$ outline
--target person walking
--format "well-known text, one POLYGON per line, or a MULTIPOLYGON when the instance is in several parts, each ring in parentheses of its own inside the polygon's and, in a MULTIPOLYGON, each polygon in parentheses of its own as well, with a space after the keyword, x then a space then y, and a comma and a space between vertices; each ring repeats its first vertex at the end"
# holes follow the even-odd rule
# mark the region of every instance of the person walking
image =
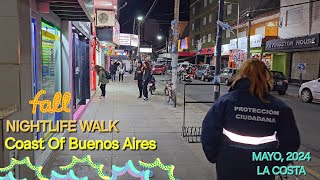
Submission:
POLYGON ((102 67, 98 65, 95 65, 94 68, 99 78, 99 82, 98 87, 99 85, 102 93, 100 97, 100 99, 101 99, 105 98, 106 90, 106 84, 110 83, 109 82, 108 78, 107 80, 107 75, 105 69, 102 67))
POLYGON ((148 99, 148 84, 151 79, 151 69, 149 64, 146 60, 143 64, 143 79, 142 77, 143 83, 143 91, 144 99, 142 100, 147 101, 148 99))
POLYGON ((137 98, 142 98, 143 84, 143 80, 142 76, 143 78, 142 66, 142 62, 140 61, 138 61, 137 67, 135 73, 135 78, 133 79, 137 80, 139 92, 139 97, 137 98))
POLYGON ((121 61, 118 67, 119 77, 119 83, 120 81, 123 82, 123 78, 125 73, 125 68, 122 62, 121 61))
POLYGON ((110 73, 112 82, 115 81, 116 81, 115 75, 116 77, 117 65, 113 62, 115 61, 111 61, 110 69, 110 73))
POLYGON ((273 82, 271 73, 264 63, 257 59, 251 59, 243 64, 233 84, 228 93, 217 100, 213 105, 203 120, 201 137, 203 150, 209 162, 216 164, 217 180, 232 180, 236 179, 247 180, 275 180, 275 174, 258 174, 258 166, 262 172, 267 166, 271 173, 274 166, 286 166, 291 162, 286 160, 286 152, 295 152, 299 149, 300 143, 300 135, 295 120, 294 115, 291 108, 281 100, 273 96, 269 93, 273 86, 273 82), (274 160, 270 161, 263 161, 255 159, 253 155, 260 152, 264 153, 269 152, 280 152, 284 158, 284 161, 275 162, 274 160))

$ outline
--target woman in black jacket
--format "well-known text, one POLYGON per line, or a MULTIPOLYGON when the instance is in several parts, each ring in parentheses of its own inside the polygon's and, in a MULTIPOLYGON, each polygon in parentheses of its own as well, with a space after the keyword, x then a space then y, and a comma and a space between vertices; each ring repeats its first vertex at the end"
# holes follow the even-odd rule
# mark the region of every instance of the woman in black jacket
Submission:
POLYGON ((143 73, 143 79, 142 77, 143 83, 143 89, 144 101, 147 101, 148 99, 148 84, 151 79, 151 69, 149 64, 146 60, 143 64, 143 69, 142 67, 143 71, 142 69, 143 73))
POLYGON ((275 175, 272 171, 273 167, 278 166, 287 166, 290 162, 286 161, 286 152, 296 152, 300 145, 300 138, 299 133, 292 110, 289 106, 277 98, 272 96, 269 92, 272 88, 273 84, 272 76, 269 70, 262 61, 256 59, 247 61, 243 64, 235 81, 229 93, 223 96, 215 102, 207 114, 203 122, 202 129, 202 141, 203 149, 208 160, 212 163, 216 163, 217 180, 275 180, 275 175), (285 161, 269 161, 262 158, 257 158, 260 151, 260 156, 267 152, 277 152, 281 154, 285 161), (266 166, 270 173, 263 173, 266 166))
POLYGON ((142 66, 142 62, 140 61, 138 61, 138 63, 135 73, 135 78, 133 79, 137 80, 139 92, 139 97, 137 98, 142 98, 143 82, 143 77, 142 66))

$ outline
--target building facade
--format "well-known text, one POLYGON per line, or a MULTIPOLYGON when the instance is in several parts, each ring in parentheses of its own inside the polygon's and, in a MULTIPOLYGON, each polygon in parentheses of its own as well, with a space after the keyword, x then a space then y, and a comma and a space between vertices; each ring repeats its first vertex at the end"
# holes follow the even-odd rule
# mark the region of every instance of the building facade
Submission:
POLYGON ((310 2, 299 4, 301 2, 297 0, 281 0, 281 6, 285 6, 280 9, 279 26, 279 39, 267 42, 267 50, 279 53, 285 53, 288 57, 288 78, 293 82, 307 81, 319 78, 320 76, 320 46, 319 42, 320 24, 320 2, 310 2))

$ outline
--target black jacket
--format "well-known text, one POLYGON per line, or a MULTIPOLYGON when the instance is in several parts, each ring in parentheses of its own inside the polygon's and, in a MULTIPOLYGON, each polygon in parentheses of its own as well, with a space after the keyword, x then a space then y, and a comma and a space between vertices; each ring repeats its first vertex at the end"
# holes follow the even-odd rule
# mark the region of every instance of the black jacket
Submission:
MULTIPOLYGON (((287 151, 288 152, 293 152, 297 151, 300 145, 300 137, 293 113, 291 108, 279 99, 268 94, 266 97, 270 103, 264 103, 256 96, 252 96, 249 92, 250 81, 247 79, 240 79, 230 93, 223 96, 214 103, 203 121, 202 128, 202 141, 203 149, 208 160, 213 163, 216 163, 220 156, 224 154, 226 147, 238 147, 239 152, 243 152, 247 149, 253 148, 258 148, 257 146, 235 143, 222 133, 224 128, 225 129, 241 136, 261 137, 270 136, 277 132, 278 143, 274 150, 282 153, 284 158, 287 151), (275 121, 262 121, 261 118, 271 118, 275 121), (260 120, 249 119, 248 116, 260 117, 260 120), (262 110, 268 110, 269 113, 261 114, 262 110), (244 117, 248 118, 246 121, 244 117), (259 109, 260 115, 258 112, 259 109)), ((261 152, 269 148, 267 143, 263 145, 258 145, 261 152)), ((275 162, 279 165, 286 165, 290 162, 275 162)))
POLYGON ((133 79, 141 81, 143 80, 143 73, 141 69, 143 69, 141 67, 137 67, 135 73, 135 78, 133 79))
POLYGON ((111 63, 110 68, 110 74, 116 74, 117 69, 117 65, 113 64, 113 66, 111 63))
POLYGON ((145 69, 143 72, 143 78, 142 79, 143 81, 148 83, 151 79, 151 70, 149 69, 145 69))

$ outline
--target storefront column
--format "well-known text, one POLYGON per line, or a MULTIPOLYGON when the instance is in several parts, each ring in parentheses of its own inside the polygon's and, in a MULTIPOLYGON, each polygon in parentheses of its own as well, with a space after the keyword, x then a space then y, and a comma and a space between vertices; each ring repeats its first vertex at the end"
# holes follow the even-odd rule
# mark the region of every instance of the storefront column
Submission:
MULTIPOLYGON (((25 119, 30 120, 33 118, 32 113, 32 106, 28 103, 32 98, 32 68, 31 61, 32 57, 31 52, 31 17, 30 2, 23 0, 2 0, 0 8, 0 24, 2 24, 0 31, 0 38, 2 42, 0 46, 0 81, 2 89, 0 95, 0 109, 7 109, 13 105, 16 107, 15 111, 10 115, 4 118, 6 120, 21 120, 25 119), (10 77, 10 81, 8 81, 8 77, 10 77)), ((19 151, 12 151, 10 152, 4 148, 4 151, 0 151, 0 166, 3 167, 10 164, 10 158, 17 158, 21 159, 28 156, 34 165, 34 155, 33 151, 27 151, 23 150, 19 151)), ((2 128, 6 126, 6 121, 2 121, 2 125, 0 129, 2 136, 2 141, 9 137, 21 140, 30 140, 35 138, 33 133, 5 133, 2 128)), ((34 179, 35 175, 34 172, 27 167, 23 166, 17 166, 13 169, 15 178, 20 179, 25 178, 30 179, 34 179)), ((0 147, 4 147, 2 143, 0 147)))
MULTIPOLYGON (((74 95, 73 90, 73 78, 72 74, 73 70, 72 61, 72 25, 70 21, 62 21, 61 26, 61 44, 62 48, 61 55, 62 73, 61 71, 62 83, 62 93, 70 92, 72 95, 72 99, 71 97, 72 100, 74 95)), ((62 115, 62 119, 72 119, 73 109, 73 101, 71 101, 68 106, 68 107, 71 111, 71 113, 63 113, 62 115)))

